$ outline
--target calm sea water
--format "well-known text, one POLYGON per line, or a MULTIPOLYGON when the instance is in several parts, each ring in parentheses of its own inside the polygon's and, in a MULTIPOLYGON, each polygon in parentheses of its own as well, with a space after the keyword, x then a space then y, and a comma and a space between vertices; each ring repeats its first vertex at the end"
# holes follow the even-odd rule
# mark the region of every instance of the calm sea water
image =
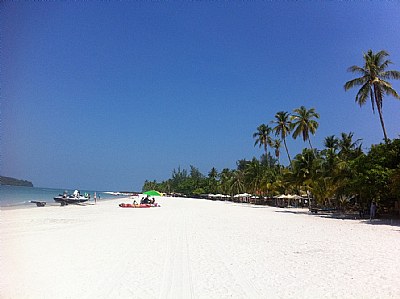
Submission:
MULTIPOLYGON (((53 189, 49 188, 27 187, 21 187, 0 185, 0 207, 37 207, 29 201, 45 201, 50 204, 54 204, 56 202, 52 199, 67 190, 69 194, 72 194, 74 190, 66 189, 53 189)), ((101 199, 114 199, 118 197, 105 193, 101 191, 85 190, 80 190, 81 194, 89 193, 91 197, 90 201, 93 201, 94 192, 96 192, 98 197, 100 196, 101 199)))

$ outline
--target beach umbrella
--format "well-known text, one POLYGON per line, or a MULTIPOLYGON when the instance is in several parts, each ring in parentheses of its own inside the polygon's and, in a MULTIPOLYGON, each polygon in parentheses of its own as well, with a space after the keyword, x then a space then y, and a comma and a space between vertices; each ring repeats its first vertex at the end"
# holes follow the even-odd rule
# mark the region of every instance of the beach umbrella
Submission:
POLYGON ((248 193, 243 193, 241 194, 237 194, 233 197, 249 197, 252 195, 248 193))
POLYGON ((155 190, 150 190, 143 193, 143 194, 151 196, 161 196, 163 195, 159 192, 155 190))

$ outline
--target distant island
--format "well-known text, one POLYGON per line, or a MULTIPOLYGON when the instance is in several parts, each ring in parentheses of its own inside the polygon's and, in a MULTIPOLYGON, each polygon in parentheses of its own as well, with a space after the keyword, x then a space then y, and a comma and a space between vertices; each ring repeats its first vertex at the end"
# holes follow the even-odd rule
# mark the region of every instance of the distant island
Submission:
POLYGON ((0 185, 5 185, 18 186, 33 187, 33 186, 32 182, 26 180, 22 180, 14 178, 2 176, 0 176, 0 185))

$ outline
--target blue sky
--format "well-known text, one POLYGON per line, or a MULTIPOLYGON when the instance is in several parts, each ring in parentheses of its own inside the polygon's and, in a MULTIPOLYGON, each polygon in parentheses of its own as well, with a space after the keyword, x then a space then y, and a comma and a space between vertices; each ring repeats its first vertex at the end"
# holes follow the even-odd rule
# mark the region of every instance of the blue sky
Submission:
MULTIPOLYGON (((236 168, 236 160, 261 156, 262 150, 254 146, 253 134, 260 123, 270 123, 277 111, 290 111, 301 106, 314 107, 320 115, 320 127, 311 142, 321 149, 325 136, 353 131, 356 138, 362 138, 364 149, 383 140, 378 114, 373 116, 370 103, 360 108, 354 101, 357 90, 344 91, 343 84, 355 76, 346 70, 350 65, 363 65, 362 54, 370 48, 374 51, 387 50, 394 64, 389 68, 400 70, 400 6, 398 1, 172 1, 168 2, 132 1, 91 1, 19 2, 3 1, 0 5, 0 26, 1 139, 0 174, 31 180, 35 186, 103 190, 140 190, 145 179, 160 181, 169 178, 173 168, 195 166, 206 175, 211 168, 236 168)), ((399 136, 400 101, 388 96, 384 102, 384 117, 390 139, 399 136)), ((287 143, 292 157, 308 144, 290 138, 287 143)), ((400 82, 393 82, 393 87, 400 92, 400 82)))

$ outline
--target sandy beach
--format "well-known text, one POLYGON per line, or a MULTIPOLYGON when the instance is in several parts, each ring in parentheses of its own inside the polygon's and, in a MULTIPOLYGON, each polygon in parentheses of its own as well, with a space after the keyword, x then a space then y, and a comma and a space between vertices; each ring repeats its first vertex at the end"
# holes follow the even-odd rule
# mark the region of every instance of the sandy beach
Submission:
POLYGON ((275 208, 225 202, 159 197, 160 208, 137 209, 121 208, 117 204, 133 200, 122 199, 100 202, 96 205, 78 206, 49 206, 41 208, 1 210, 1 220, 0 266, 1 272, 0 298, 225 298, 400 298, 399 270, 400 266, 400 227, 391 225, 371 224, 367 221, 332 219, 319 215, 309 215, 307 210, 275 208))

